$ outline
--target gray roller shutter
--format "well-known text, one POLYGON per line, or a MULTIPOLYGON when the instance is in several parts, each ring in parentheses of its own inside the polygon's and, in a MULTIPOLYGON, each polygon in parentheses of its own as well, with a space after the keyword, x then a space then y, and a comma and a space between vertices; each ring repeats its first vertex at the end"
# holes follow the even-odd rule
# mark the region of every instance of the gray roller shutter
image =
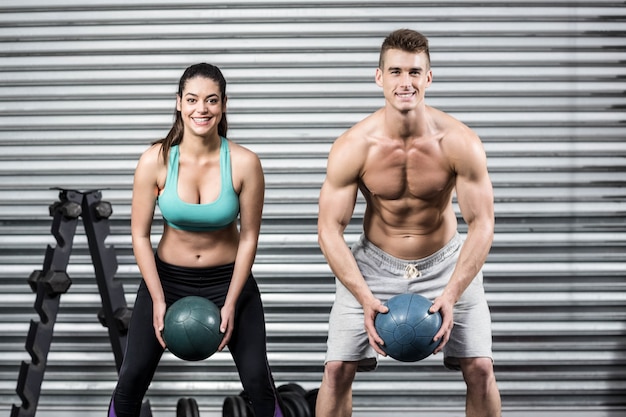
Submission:
MULTIPOLYGON (((475 129, 484 141, 495 189, 497 222, 495 243, 485 270, 485 283, 492 311, 496 368, 506 416, 623 416, 626 411, 626 301, 624 218, 626 77, 624 39, 626 12, 622 1, 441 1, 437 2, 273 1, 5 0, 0 5, 0 385, 0 411, 21 403, 15 392, 20 362, 31 360, 23 348, 30 320, 39 320, 33 309, 34 295, 25 281, 33 270, 40 269, 46 244, 53 244, 47 207, 58 198, 54 187, 103 190, 103 198, 113 204, 109 244, 114 245, 120 265, 116 277, 123 283, 130 305, 140 278, 131 253, 129 222, 132 175, 137 158, 150 142, 163 136, 171 122, 177 80, 185 66, 204 60, 221 66, 228 80, 230 138, 260 154, 266 174, 267 198, 255 274, 261 287, 266 310, 269 354, 277 384, 296 381, 308 390, 320 386, 328 313, 333 297, 333 278, 316 244, 316 204, 330 144, 340 133, 382 104, 382 94, 372 81, 380 44, 387 33, 402 26, 419 30, 431 38, 434 83, 427 95, 430 104, 449 112, 475 129)), ((38 408, 38 416, 103 416, 117 376, 107 334, 96 318, 100 303, 84 233, 80 225, 68 272, 74 283, 62 300, 38 408)), ((359 375, 354 385, 356 416, 463 415, 464 387, 460 374, 444 371, 438 357, 409 365, 383 359, 377 372, 359 375)), ((183 362, 166 353, 148 394, 156 416, 172 415, 178 397, 195 396, 204 416, 219 416, 223 398, 241 389, 230 356, 224 352, 201 364, 183 362)), ((360 200, 346 239, 354 242, 359 232, 363 206, 360 200)))

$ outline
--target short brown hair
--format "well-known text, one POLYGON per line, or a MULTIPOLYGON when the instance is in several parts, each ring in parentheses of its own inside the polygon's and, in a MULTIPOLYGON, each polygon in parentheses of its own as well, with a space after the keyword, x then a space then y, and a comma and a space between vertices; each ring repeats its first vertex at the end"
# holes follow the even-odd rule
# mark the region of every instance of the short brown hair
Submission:
POLYGON ((430 65, 429 42, 427 37, 416 31, 408 29, 400 29, 393 32, 386 37, 382 44, 379 59, 379 68, 383 69, 384 61, 383 57, 386 52, 391 49, 396 49, 413 53, 425 53, 427 57, 429 67, 430 65))

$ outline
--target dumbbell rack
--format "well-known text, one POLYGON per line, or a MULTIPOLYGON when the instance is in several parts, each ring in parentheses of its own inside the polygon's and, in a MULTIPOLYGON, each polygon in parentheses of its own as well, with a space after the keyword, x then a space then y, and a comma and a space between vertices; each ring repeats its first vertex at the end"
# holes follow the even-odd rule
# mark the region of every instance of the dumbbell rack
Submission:
MULTIPOLYGON (((34 417, 36 412, 52 340, 53 331, 59 309, 61 295, 67 292, 71 285, 71 280, 66 271, 78 222, 78 217, 82 217, 97 282, 102 301, 102 308, 98 314, 98 319, 107 328, 118 373, 123 360, 126 343, 126 337, 131 311, 127 306, 122 285, 113 279, 118 266, 114 248, 105 244, 105 240, 110 231, 108 219, 112 212, 111 203, 101 200, 101 192, 97 190, 82 191, 63 189, 59 189, 59 200, 48 207, 53 218, 51 232, 57 243, 55 247, 47 246, 42 270, 35 270, 27 280, 36 297, 34 307, 40 318, 39 322, 31 321, 25 347, 31 358, 31 363, 21 362, 16 391, 23 403, 19 406, 13 405, 10 417, 34 417)), ((141 417, 151 417, 152 413, 148 400, 142 404, 141 417)))

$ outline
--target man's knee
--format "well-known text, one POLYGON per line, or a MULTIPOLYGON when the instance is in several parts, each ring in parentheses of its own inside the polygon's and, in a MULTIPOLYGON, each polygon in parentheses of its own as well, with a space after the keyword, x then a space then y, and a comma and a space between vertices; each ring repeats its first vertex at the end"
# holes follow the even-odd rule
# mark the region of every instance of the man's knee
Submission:
POLYGON ((331 386, 338 387, 345 387, 351 385, 356 373, 357 366, 357 362, 350 362, 332 361, 326 363, 324 371, 324 381, 331 386))
POLYGON ((491 358, 465 358, 460 360, 460 364, 464 379, 468 387, 478 388, 483 387, 487 388, 489 384, 495 382, 495 377, 491 358))

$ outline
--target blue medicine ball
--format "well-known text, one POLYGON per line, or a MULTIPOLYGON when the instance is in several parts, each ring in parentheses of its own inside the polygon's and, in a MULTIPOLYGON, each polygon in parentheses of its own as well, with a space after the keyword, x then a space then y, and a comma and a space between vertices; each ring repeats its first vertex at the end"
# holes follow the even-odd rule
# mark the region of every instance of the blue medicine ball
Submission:
POLYGON ((167 309, 164 320, 163 338, 170 352, 183 360, 194 361, 206 359, 215 353, 223 338, 219 328, 221 319, 219 308, 210 300, 197 296, 188 296, 178 300, 167 309))
POLYGON ((399 361, 408 362, 413 362, 421 360, 431 355, 441 341, 433 342, 433 338, 443 324, 440 312, 432 313, 428 312, 433 302, 418 294, 402 294, 390 298, 385 304, 389 309, 388 313, 378 313, 375 319, 375 327, 384 344, 381 348, 389 356, 399 361))

